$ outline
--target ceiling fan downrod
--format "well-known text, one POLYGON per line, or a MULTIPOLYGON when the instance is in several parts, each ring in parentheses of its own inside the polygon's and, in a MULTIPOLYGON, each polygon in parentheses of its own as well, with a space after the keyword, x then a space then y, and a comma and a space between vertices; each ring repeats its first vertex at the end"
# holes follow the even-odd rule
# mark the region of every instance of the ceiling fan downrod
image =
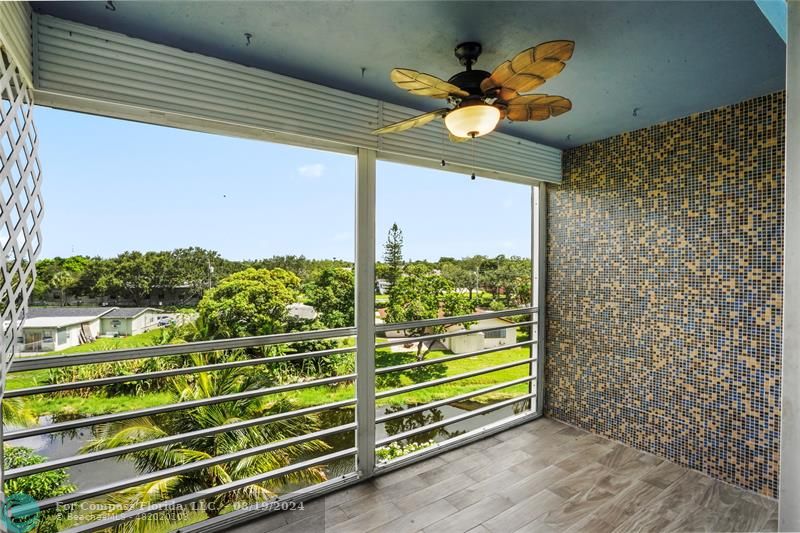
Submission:
POLYGON ((460 64, 465 67, 467 71, 472 70, 472 65, 477 62, 478 58, 482 52, 482 47, 480 43, 476 42, 464 42, 456 46, 454 53, 460 64))

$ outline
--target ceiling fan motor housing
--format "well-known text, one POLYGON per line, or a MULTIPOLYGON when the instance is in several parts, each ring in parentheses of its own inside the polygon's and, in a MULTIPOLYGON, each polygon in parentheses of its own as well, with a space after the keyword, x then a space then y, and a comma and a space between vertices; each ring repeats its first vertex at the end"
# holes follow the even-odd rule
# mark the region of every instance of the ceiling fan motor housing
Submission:
POLYGON ((471 96, 481 96, 482 92, 480 88, 480 83, 486 78, 490 76, 490 73, 482 70, 472 70, 472 65, 476 62, 482 51, 482 47, 480 43, 476 42, 465 42, 456 46, 454 53, 461 65, 465 66, 466 70, 455 75, 449 79, 449 82, 468 92, 471 96))
POLYGON ((451 77, 448 81, 453 84, 466 91, 472 96, 482 96, 483 94, 480 87, 481 82, 486 78, 490 77, 491 73, 480 70, 467 70, 462 72, 458 73, 451 77))

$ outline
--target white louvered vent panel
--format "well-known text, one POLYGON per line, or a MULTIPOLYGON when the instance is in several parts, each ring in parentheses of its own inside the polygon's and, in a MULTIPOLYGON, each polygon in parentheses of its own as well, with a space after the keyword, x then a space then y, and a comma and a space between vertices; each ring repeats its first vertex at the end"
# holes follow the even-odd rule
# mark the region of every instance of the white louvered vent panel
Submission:
POLYGON ((32 85, 31 9, 29 2, 15 1, 0 1, 0 39, 3 43, 7 53, 14 62, 22 79, 28 86, 32 85))
MULTIPOLYGON (((38 102, 90 112, 93 105, 107 114, 111 104, 144 110, 137 115, 121 111, 118 116, 167 125, 183 125, 178 116, 221 124, 249 127, 281 135, 379 150, 379 155, 410 157, 432 167, 442 159, 441 124, 432 124, 403 133, 379 138, 371 133, 381 125, 404 119, 420 112, 315 84, 137 39, 48 16, 36 16, 35 76, 38 102)), ((486 171, 494 177, 523 181, 538 180, 560 182, 562 151, 495 132, 475 142, 475 166, 478 172, 486 171)), ((447 162, 472 168, 473 158, 471 143, 455 144, 448 141, 445 152, 447 162)), ((214 128, 212 123, 206 130, 228 133, 230 128, 214 128)))
POLYGON ((377 102, 306 82, 163 46, 51 17, 37 17, 37 90, 63 92, 90 98, 257 127, 272 131, 319 138, 359 146, 377 146, 371 131, 376 127, 377 102))

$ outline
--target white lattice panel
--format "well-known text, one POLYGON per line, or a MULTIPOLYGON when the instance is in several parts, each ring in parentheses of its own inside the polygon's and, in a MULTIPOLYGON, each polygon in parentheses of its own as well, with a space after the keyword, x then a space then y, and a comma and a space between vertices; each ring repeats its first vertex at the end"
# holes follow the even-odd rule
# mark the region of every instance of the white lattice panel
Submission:
POLYGON ((26 311, 29 297, 35 281, 35 262, 41 247, 40 223, 43 212, 43 205, 40 192, 41 174, 38 158, 38 138, 32 116, 33 107, 29 88, 22 79, 18 68, 0 41, 0 276, 2 283, 0 290, 0 313, 2 317, 2 388, 5 384, 6 370, 14 354, 15 340, 26 311))

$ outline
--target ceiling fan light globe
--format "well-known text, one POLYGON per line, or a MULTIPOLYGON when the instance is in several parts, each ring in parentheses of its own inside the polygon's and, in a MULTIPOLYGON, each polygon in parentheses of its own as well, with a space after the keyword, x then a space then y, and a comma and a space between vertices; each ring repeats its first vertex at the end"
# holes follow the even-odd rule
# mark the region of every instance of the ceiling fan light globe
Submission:
POLYGON ((456 137, 467 138, 479 137, 487 134, 495 129, 501 117, 500 111, 495 107, 490 105, 481 103, 476 105, 471 105, 458 108, 448 113, 445 117, 445 124, 450 133, 456 137))

